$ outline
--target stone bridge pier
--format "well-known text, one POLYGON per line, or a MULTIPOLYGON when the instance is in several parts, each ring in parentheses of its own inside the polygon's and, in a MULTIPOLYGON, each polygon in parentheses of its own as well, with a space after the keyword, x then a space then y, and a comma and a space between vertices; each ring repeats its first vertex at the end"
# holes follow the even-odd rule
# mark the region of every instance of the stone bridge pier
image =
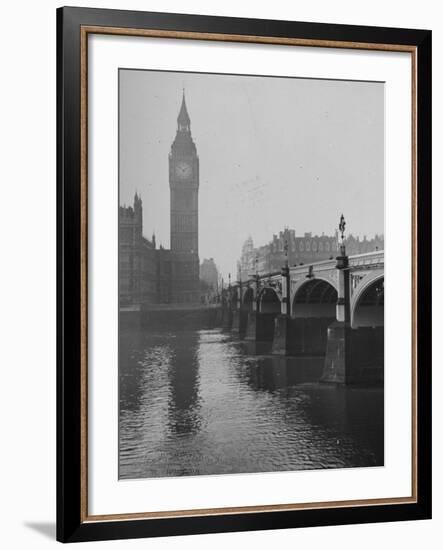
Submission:
POLYGON ((351 384, 366 383, 382 383, 384 378, 384 274, 375 272, 365 278, 366 280, 355 288, 355 292, 352 294, 353 286, 356 282, 349 268, 342 266, 339 273, 340 287, 339 296, 337 304, 337 320, 328 327, 328 335, 324 369, 322 382, 351 384))

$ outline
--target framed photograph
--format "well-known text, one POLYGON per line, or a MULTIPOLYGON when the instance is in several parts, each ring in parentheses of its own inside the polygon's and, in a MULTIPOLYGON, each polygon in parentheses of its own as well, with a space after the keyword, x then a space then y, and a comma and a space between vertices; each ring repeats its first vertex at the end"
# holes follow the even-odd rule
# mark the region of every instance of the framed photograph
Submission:
POLYGON ((57 539, 66 542, 431 518, 431 31, 78 8, 61 8, 57 11, 58 215, 58 454, 57 539))

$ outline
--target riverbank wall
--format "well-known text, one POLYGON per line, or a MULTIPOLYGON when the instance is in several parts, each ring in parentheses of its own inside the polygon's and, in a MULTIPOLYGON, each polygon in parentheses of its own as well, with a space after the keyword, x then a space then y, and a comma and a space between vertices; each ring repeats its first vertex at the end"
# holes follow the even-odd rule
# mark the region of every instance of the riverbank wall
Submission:
POLYGON ((223 326, 223 315, 222 308, 217 306, 185 306, 181 304, 171 305, 147 307, 142 307, 138 309, 120 309, 120 324, 125 327, 130 328, 139 327, 153 329, 171 329, 178 330, 201 329, 209 329, 223 326))

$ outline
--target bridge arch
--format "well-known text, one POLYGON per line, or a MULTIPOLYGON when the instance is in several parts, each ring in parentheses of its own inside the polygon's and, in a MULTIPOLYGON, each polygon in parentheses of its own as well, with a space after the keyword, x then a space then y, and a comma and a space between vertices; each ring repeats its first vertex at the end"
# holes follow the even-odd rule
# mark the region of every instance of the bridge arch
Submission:
POLYGON ((281 312, 281 301, 279 296, 277 292, 271 287, 266 287, 260 291, 260 296, 259 304, 260 310, 259 308, 260 313, 277 313, 277 314, 281 312))
POLYGON ((231 308, 236 310, 238 298, 240 292, 238 287, 231 287, 230 296, 231 308))
POLYGON ((337 291, 334 285, 328 280, 320 278, 311 278, 301 283, 296 290, 293 298, 291 312, 293 317, 311 318, 315 317, 320 318, 331 318, 335 317, 336 311, 337 291))
POLYGON ((295 355, 324 356, 327 349, 328 327, 333 324, 336 318, 337 291, 332 281, 323 278, 313 277, 303 279, 295 289, 291 309, 292 349, 295 355))
POLYGON ((252 311, 253 307, 254 297, 254 293, 253 289, 249 286, 244 293, 242 303, 243 309, 248 311, 252 311))
POLYGON ((384 274, 375 273, 366 277, 356 289, 351 301, 351 322, 353 328, 368 327, 380 327, 384 326, 384 274))

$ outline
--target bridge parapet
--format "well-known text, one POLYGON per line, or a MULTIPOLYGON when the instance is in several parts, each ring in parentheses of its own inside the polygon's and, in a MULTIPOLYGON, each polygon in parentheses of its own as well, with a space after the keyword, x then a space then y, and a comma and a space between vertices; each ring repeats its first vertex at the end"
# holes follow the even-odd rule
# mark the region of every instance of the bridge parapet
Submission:
POLYGON ((364 254, 361 254, 349 257, 349 264, 351 271, 356 270, 362 268, 366 269, 371 268, 384 268, 384 250, 380 251, 377 251, 364 254))
POLYGON ((295 266, 290 267, 290 275, 295 277, 305 275, 310 272, 314 271, 319 272, 332 269, 335 269, 336 263, 336 259, 325 260, 309 264, 306 264, 295 266))

